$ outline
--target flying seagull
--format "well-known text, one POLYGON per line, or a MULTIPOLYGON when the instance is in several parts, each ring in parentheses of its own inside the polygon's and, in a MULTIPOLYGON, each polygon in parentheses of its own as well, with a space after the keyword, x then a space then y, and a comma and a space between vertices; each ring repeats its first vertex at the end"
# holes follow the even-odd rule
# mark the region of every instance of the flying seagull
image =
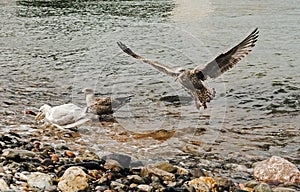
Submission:
POLYGON ((90 120, 94 117, 94 114, 90 114, 86 113, 87 109, 85 108, 81 108, 76 105, 72 103, 67 103, 69 104, 58 105, 60 106, 51 107, 50 105, 46 104, 40 107, 39 112, 36 116, 36 120, 39 121, 43 119, 47 122, 61 128, 72 128, 80 125, 90 120))
POLYGON ((85 93, 85 97, 87 106, 87 112, 96 114, 101 116, 102 115, 108 115, 112 114, 120 108, 130 101, 132 96, 124 97, 117 98, 113 99, 109 97, 103 98, 96 98, 94 92, 94 90, 89 88, 86 88, 81 92, 85 93))
POLYGON ((151 65, 158 70, 164 73, 177 79, 183 86, 187 92, 191 95, 195 102, 196 108, 199 109, 202 105, 206 110, 207 106, 206 102, 207 103, 213 98, 215 94, 215 90, 207 87, 203 83, 208 77, 212 78, 216 78, 226 71, 227 71, 231 68, 244 57, 251 52, 251 48, 255 46, 255 42, 259 39, 258 38, 259 31, 257 27, 253 32, 237 45, 226 52, 219 55, 212 61, 203 66, 198 66, 192 70, 188 70, 183 68, 179 68, 174 70, 170 67, 158 62, 152 61, 139 55, 135 53, 129 48, 121 42, 118 42, 119 47, 126 53, 131 56, 139 60, 151 65))

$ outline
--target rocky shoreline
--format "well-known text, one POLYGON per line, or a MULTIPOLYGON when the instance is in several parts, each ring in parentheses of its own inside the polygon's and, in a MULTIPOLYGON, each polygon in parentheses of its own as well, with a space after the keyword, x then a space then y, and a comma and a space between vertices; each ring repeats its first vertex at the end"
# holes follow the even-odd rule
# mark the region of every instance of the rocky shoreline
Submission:
POLYGON ((279 192, 293 192, 300 191, 300 174, 298 168, 290 162, 279 157, 273 157, 267 161, 254 162, 259 160, 254 158, 252 162, 248 162, 249 165, 240 165, 231 158, 224 162, 214 159, 213 155, 209 156, 198 156, 189 154, 185 155, 179 155, 163 161, 158 161, 145 165, 142 162, 123 154, 112 154, 101 158, 91 151, 75 151, 68 145, 54 147, 50 144, 44 143, 37 138, 25 136, 12 132, 5 133, 0 133, 0 144, 1 148, 0 161, 0 190, 9 192, 18 191, 47 191, 51 192, 60 191, 104 191, 108 192, 123 191, 185 191, 189 192, 198 191, 210 191, 217 192, 222 191, 247 192, 266 192, 270 191, 279 192), (272 160, 276 161, 272 166, 280 165, 275 174, 264 170, 270 170, 269 164, 272 160), (222 171, 231 172, 232 178, 222 176, 222 171), (247 178, 248 182, 239 182, 239 178, 247 178))

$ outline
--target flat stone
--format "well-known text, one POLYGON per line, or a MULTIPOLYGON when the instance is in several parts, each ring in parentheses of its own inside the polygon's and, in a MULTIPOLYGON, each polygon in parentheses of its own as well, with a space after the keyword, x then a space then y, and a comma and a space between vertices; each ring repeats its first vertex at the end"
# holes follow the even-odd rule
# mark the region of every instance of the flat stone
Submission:
POLYGON ((59 179, 58 188, 63 192, 75 191, 84 190, 89 187, 88 182, 88 178, 86 173, 79 167, 70 167, 64 172, 63 176, 59 179))
POLYGON ((298 192, 295 190, 290 188, 282 187, 277 187, 273 189, 273 192, 298 192))
POLYGON ((44 173, 39 172, 35 172, 31 174, 27 177, 27 182, 29 186, 34 187, 38 187, 36 188, 42 189, 49 188, 52 184, 52 176, 48 175, 44 173))

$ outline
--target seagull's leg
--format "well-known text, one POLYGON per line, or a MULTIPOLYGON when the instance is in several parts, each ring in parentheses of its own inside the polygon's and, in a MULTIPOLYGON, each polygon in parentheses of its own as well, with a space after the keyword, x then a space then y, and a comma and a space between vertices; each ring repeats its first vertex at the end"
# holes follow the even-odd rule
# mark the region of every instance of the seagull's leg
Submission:
POLYGON ((198 111, 202 105, 198 97, 197 98, 197 93, 193 93, 192 95, 195 103, 195 105, 197 109, 198 111))
POLYGON ((195 101, 195 105, 198 111, 200 109, 201 105, 198 101, 195 101))

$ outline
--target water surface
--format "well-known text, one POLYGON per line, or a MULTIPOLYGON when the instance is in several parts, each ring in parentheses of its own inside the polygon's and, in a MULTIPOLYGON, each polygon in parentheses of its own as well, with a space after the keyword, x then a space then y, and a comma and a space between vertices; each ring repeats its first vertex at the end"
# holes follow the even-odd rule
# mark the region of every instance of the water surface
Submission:
MULTIPOLYGON (((300 21, 298 17, 300 8, 296 1, 242 1, 238 2, 198 0, 172 1, 56 1, 1 1, 0 2, 0 27, 1 125, 2 131, 12 130, 26 134, 38 131, 31 118, 23 115, 24 109, 32 107, 38 108, 44 103, 58 105, 70 102, 84 106, 83 95, 78 93, 85 87, 93 87, 100 96, 120 97, 134 94, 132 101, 115 114, 116 123, 91 123, 79 128, 80 135, 74 139, 60 139, 60 143, 69 143, 78 148, 87 148, 101 155, 117 152, 124 153, 145 161, 155 157, 169 158, 178 153, 215 154, 220 157, 225 157, 238 154, 244 158, 250 156, 267 156, 278 155, 283 156, 299 164, 300 137, 299 130, 300 91, 299 40, 300 21), (217 94, 206 110, 197 110, 187 94, 174 79, 158 72, 154 69, 123 54, 115 43, 120 40, 142 55, 174 67, 192 68, 210 61, 217 55, 238 43, 256 27, 260 28, 260 37, 253 52, 220 78, 208 81, 208 85, 216 89, 217 94), (181 96, 180 104, 163 101, 165 97, 181 96)), ((46 135, 42 138, 47 142, 53 142, 53 137, 46 135)))

